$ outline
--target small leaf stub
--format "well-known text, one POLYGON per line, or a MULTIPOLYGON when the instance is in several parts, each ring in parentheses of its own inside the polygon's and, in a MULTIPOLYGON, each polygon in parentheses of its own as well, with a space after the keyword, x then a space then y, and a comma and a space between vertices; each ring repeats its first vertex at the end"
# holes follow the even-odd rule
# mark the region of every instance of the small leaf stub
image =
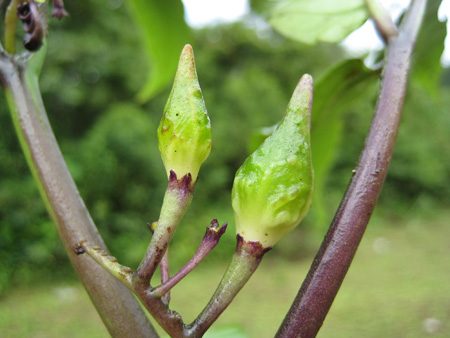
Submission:
POLYGON ((266 248, 273 246, 281 237, 296 227, 310 209, 314 186, 314 178, 310 142, 310 117, 312 105, 312 96, 313 82, 311 76, 306 74, 300 80, 289 103, 285 114, 277 129, 264 142, 255 152, 248 157, 236 174, 232 192, 232 203, 235 214, 237 234, 243 237, 244 241, 254 241, 259 242, 266 248))
POLYGON ((179 178, 189 174, 192 176, 192 181, 195 185, 200 167, 209 155, 211 147, 211 128, 209 119, 199 83, 195 67, 193 51, 191 45, 186 45, 183 50, 180 59, 172 90, 167 103, 165 107, 163 116, 158 129, 158 133, 159 147, 168 177, 170 177, 170 172, 174 171, 179 178))

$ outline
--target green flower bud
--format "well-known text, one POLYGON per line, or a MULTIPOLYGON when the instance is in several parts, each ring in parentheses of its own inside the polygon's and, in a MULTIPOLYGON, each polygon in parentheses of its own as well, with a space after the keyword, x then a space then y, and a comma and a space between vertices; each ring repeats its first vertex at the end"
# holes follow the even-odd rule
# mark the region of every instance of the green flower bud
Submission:
POLYGON ((254 153, 249 156, 236 174, 232 192, 232 203, 235 214, 237 233, 247 241, 259 242, 265 247, 270 247, 274 244, 284 235, 296 227, 304 217, 311 206, 314 184, 314 177, 311 154, 310 141, 310 117, 312 105, 312 94, 313 84, 311 76, 306 74, 300 80, 288 105, 285 115, 277 128, 254 153))
POLYGON ((195 67, 193 51, 191 45, 186 45, 181 54, 172 90, 167 103, 165 107, 163 116, 158 129, 158 133, 159 147, 168 177, 170 176, 170 171, 173 170, 179 179, 190 173, 193 184, 195 184, 200 166, 209 155, 211 147, 211 131, 210 122, 198 80, 195 67))

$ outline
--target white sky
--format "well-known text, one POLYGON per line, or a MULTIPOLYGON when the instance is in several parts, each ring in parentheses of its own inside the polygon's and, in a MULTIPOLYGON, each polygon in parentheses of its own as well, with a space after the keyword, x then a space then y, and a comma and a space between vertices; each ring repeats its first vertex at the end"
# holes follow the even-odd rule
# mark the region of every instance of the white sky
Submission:
MULTIPOLYGON (((231 22, 241 19, 244 15, 248 14, 250 10, 248 0, 183 0, 185 8, 187 22, 193 27, 201 27, 213 24, 231 22)), ((344 41, 343 45, 349 49, 356 56, 364 54, 371 50, 381 49, 383 45, 375 32, 373 25, 368 21, 362 28, 354 32, 344 41)), ((405 7, 410 3, 410 0, 379 0, 391 14, 392 17, 397 18, 405 7)), ((442 20, 450 16, 450 0, 443 0, 439 13, 439 18, 442 20)), ((450 37, 446 38, 446 49, 444 53, 442 61, 444 65, 450 66, 450 37)), ((447 30, 449 30, 449 24, 447 21, 447 30)))
POLYGON ((247 0, 183 0, 184 5, 185 7, 186 19, 189 24, 194 27, 201 27, 210 24, 229 22, 237 20, 242 16, 249 12, 249 4, 247 0))

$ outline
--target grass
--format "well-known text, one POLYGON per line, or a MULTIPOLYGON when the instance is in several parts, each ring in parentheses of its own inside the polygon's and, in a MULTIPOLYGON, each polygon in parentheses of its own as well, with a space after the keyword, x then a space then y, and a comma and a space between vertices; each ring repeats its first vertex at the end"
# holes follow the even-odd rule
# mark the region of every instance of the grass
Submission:
MULTIPOLYGON (((407 337, 450 337, 450 229, 447 216, 432 221, 390 222, 388 223, 375 218, 370 225, 349 272, 318 337, 322 338, 359 337, 407 337)), ((107 332, 81 286, 77 284, 57 284, 44 287, 12 290, 0 300, 0 337, 16 338, 31 337, 109 337, 107 332)), ((306 260, 292 262, 284 261, 269 254, 242 292, 213 327, 217 329, 231 327, 236 331, 227 337, 238 337, 239 333, 245 332, 248 337, 273 337, 284 315, 287 311, 309 267, 312 257, 306 260)), ((172 307, 180 312, 186 321, 191 321, 209 299, 226 267, 221 264, 203 264, 174 289, 172 307)))

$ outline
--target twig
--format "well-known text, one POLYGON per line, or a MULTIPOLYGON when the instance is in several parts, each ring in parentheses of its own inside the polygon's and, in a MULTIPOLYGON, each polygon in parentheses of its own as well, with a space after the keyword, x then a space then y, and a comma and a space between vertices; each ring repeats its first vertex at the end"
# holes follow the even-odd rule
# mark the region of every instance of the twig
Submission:
POLYGON ((19 3, 19 0, 11 0, 6 10, 5 17, 5 33, 4 31, 5 37, 5 49, 9 54, 14 54, 16 49, 15 43, 16 37, 16 29, 18 20, 17 11, 17 7, 19 3))
POLYGON ((116 258, 109 255, 98 246, 93 246, 89 244, 85 239, 75 245, 74 252, 78 255, 86 253, 107 271, 113 276, 120 281, 132 291, 132 272, 131 268, 122 265, 118 263, 116 258))
POLYGON ((414 0, 401 26, 397 37, 391 37, 388 41, 387 53, 380 93, 371 127, 354 175, 322 245, 300 290, 281 326, 276 337, 290 338, 294 337, 311 338, 316 336, 328 312, 352 261, 370 218, 385 179, 392 155, 403 106, 409 69, 410 59, 426 6, 426 0, 414 0))
POLYGON ((178 179, 174 171, 170 172, 168 187, 165 194, 160 216, 155 229, 151 240, 144 257, 137 270, 133 278, 137 281, 140 281, 150 287, 150 281, 153 275, 161 261, 176 230, 180 222, 187 210, 192 200, 193 196, 194 185, 190 173, 178 179))
POLYGON ((237 238, 237 246, 231 262, 226 271, 218 287, 209 302, 199 316, 190 325, 186 325, 185 330, 185 336, 193 338, 202 336, 216 320, 220 315, 228 306, 253 274, 259 265, 265 253, 269 251, 271 247, 265 248, 258 242, 245 241, 238 233, 237 238))
MULTIPOLYGON (((165 253, 162 259, 160 264, 161 276, 161 281, 163 284, 167 282, 170 278, 170 274, 169 253, 169 248, 167 248, 165 253)), ((168 305, 170 302, 170 291, 168 291, 161 297, 163 302, 168 305)))
POLYGON ((202 241, 197 251, 188 263, 177 273, 173 277, 168 280, 163 282, 160 286, 154 288, 151 293, 156 296, 161 296, 165 295, 180 281, 198 265, 213 249, 218 243, 221 237, 225 233, 227 226, 226 222, 221 228, 215 218, 207 228, 206 232, 202 241))
MULTIPOLYGON (((166 281, 170 279, 170 274, 169 253, 169 248, 167 248, 161 260, 160 264, 161 278, 161 282, 163 283, 168 282, 166 281)), ((168 292, 162 296, 162 300, 167 306, 170 302, 170 292, 168 292)), ((158 222, 153 222, 152 224, 148 223, 147 225, 152 234, 153 235, 156 228, 158 222)))

